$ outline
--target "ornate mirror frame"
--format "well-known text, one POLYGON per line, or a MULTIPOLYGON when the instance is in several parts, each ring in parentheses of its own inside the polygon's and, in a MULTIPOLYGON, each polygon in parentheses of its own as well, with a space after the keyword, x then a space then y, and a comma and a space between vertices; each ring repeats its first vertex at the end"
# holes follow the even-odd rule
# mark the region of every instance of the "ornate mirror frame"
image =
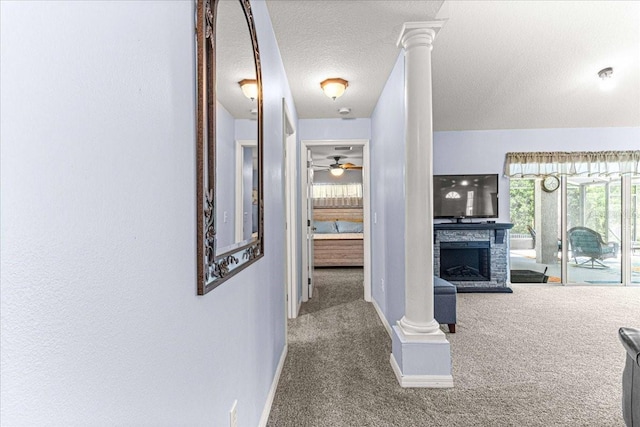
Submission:
MULTIPOLYGON (((216 21, 218 0, 197 0, 196 16, 197 106, 196 158, 197 166, 197 190, 196 199, 197 221, 197 294, 204 295, 256 261, 264 255, 263 220, 263 108, 261 65, 256 32, 249 0, 237 0, 245 15, 252 44, 258 90, 257 105, 257 119, 258 183, 257 187, 258 223, 257 236, 221 254, 216 254, 216 195, 218 191, 235 191, 231 188, 220 189, 216 188, 216 56, 216 21)), ((235 159, 228 159, 231 163, 235 159)))

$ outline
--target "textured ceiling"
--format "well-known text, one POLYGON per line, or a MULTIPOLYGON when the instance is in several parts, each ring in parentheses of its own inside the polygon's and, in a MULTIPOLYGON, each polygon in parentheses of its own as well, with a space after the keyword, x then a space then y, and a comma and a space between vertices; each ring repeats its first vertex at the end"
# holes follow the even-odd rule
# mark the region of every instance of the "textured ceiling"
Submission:
POLYGON ((238 83, 245 79, 256 79, 255 66, 252 43, 243 10, 237 1, 221 1, 217 3, 216 18, 216 95, 218 100, 233 117, 246 119, 252 117, 251 110, 257 108, 257 103, 245 97, 238 83))
POLYGON ((338 108, 345 107, 353 109, 349 117, 370 117, 386 81, 399 54, 396 44, 403 22, 432 19, 440 8, 442 1, 358 1, 351 0, 330 1, 268 0, 267 4, 285 68, 294 98, 299 118, 339 118, 338 108), (331 77, 340 77, 349 81, 349 87, 343 96, 334 101, 324 95, 320 88, 320 82, 331 77))
POLYGON ((328 166, 336 161, 333 159, 329 159, 330 156, 340 156, 344 157, 340 161, 341 164, 348 163, 352 163, 361 167, 363 159, 363 151, 361 146, 355 146, 351 147, 351 150, 336 150, 336 147, 346 148, 347 147, 343 144, 338 146, 314 146, 310 148, 314 165, 321 166, 328 166))
POLYGON ((458 130, 581 127, 640 126, 640 2, 636 1, 548 1, 448 1, 442 6, 442 1, 328 1, 266 0, 300 119, 340 117, 337 111, 340 107, 352 107, 351 117, 369 117, 400 51, 395 45, 403 22, 441 18, 449 18, 435 40, 433 54, 434 130, 458 130), (333 102, 320 91, 319 82, 329 77, 342 77, 350 81, 346 94, 333 102), (615 88, 607 92, 600 90, 597 71, 608 66, 614 67, 615 88))

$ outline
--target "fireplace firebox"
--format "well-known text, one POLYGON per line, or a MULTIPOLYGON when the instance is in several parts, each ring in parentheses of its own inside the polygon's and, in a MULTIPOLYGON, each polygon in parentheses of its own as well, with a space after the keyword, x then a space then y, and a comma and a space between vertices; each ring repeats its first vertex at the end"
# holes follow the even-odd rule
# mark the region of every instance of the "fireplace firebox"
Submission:
POLYGON ((490 241, 455 241, 453 242, 440 242, 440 277, 446 280, 455 281, 491 281, 491 276, 490 241))

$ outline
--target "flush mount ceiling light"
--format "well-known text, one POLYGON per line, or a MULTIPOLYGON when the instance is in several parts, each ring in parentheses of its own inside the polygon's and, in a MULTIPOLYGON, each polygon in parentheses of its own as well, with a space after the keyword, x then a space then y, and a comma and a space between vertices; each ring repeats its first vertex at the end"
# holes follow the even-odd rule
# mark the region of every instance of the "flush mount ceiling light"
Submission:
POLYGON ((320 83, 322 89, 327 96, 335 101, 338 97, 342 96, 348 86, 348 81, 341 78, 329 78, 320 83))
POLYGON ((258 92, 257 81, 254 79, 244 79, 237 83, 240 85, 240 86, 244 95, 253 101, 257 98, 258 92))
POLYGON ((600 82, 600 86, 602 90, 608 90, 612 88, 613 86, 613 78, 612 80, 613 69, 612 67, 608 67, 603 69, 598 72, 598 75, 601 80, 600 82))
POLYGON ((337 168, 332 168, 331 167, 330 172, 332 175, 337 177, 342 175, 344 173, 344 169, 343 169, 339 167, 335 167, 337 168))

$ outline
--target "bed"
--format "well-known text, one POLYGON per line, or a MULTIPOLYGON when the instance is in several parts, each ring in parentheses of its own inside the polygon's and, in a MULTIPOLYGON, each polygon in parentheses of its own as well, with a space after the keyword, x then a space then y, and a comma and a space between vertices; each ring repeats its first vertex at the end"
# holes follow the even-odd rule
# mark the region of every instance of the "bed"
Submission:
POLYGON ((314 267, 360 267, 364 265, 362 208, 314 208, 314 267))

